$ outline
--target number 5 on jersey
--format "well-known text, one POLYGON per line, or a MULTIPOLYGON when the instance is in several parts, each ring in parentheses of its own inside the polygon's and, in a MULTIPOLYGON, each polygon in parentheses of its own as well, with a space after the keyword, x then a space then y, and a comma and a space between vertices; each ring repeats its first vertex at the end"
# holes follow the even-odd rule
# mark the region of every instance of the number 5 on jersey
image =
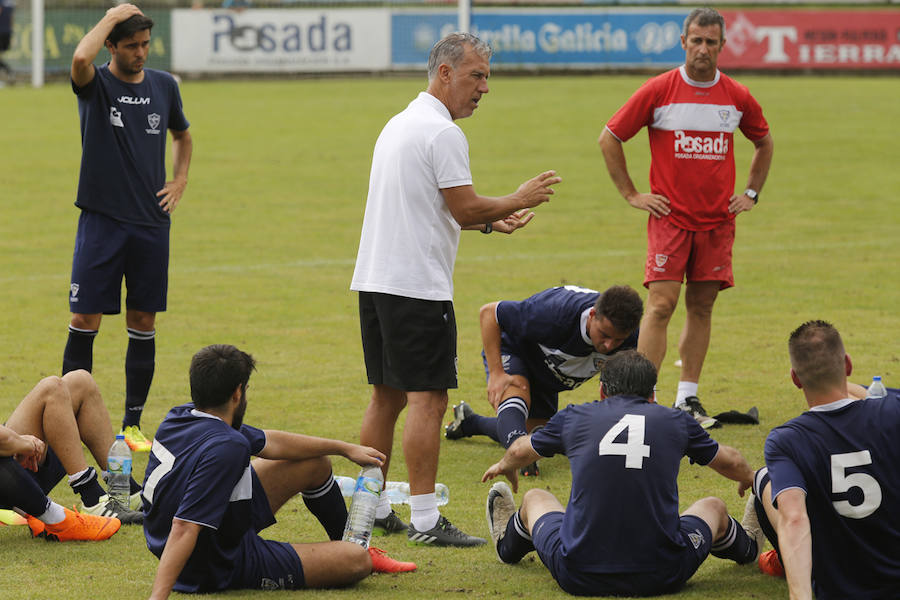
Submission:
POLYGON ((643 459, 650 456, 650 447, 644 443, 645 433, 645 415, 626 414, 612 427, 608 430, 599 443, 599 455, 620 455, 625 457, 625 468, 634 469, 641 469, 643 465, 643 459), (627 440, 623 442, 614 442, 623 430, 627 430, 627 440))

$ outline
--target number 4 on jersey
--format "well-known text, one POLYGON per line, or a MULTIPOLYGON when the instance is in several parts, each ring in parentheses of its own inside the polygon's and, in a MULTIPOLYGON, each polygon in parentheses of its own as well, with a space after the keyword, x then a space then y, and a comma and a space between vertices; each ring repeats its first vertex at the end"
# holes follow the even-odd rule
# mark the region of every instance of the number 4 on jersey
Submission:
POLYGON ((632 469, 642 469, 643 459, 650 456, 650 447, 644 443, 645 431, 645 415, 626 414, 611 428, 607 432, 599 443, 599 455, 620 455, 625 457, 625 467, 632 469), (622 431, 627 429, 628 434, 625 442, 614 442, 622 431))

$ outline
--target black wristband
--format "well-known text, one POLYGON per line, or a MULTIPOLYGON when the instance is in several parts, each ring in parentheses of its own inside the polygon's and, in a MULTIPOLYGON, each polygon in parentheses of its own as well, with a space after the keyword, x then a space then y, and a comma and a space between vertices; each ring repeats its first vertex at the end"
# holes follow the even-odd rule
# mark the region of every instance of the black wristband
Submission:
POLYGON ((483 234, 489 234, 493 231, 493 227, 492 223, 488 223, 486 224, 485 224, 484 228, 480 230, 483 234))

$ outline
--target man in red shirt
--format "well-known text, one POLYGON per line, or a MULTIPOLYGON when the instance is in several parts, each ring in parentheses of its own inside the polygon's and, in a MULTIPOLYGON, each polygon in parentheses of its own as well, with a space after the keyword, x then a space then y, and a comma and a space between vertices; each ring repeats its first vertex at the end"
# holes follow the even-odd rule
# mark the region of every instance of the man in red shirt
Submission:
POLYGON ((717 58, 725 42, 724 18, 712 8, 697 8, 686 17, 681 42, 686 54, 685 64, 648 80, 608 122, 599 141, 609 173, 620 194, 635 208, 648 211, 648 247, 644 282, 649 291, 645 314, 641 323, 638 349, 659 368, 666 354, 667 325, 676 307, 683 279, 687 281, 685 300, 687 316, 678 345, 682 366, 675 406, 691 412, 705 428, 719 425, 707 416, 697 397, 698 382, 710 338, 712 309, 719 290, 733 286, 732 251, 736 215, 755 207, 771 163, 774 145, 760 106, 745 87, 717 70, 717 58), (647 126, 651 150, 650 193, 638 192, 628 172, 622 144, 647 126), (736 128, 755 145, 745 191, 734 194, 735 172, 732 136, 736 128))

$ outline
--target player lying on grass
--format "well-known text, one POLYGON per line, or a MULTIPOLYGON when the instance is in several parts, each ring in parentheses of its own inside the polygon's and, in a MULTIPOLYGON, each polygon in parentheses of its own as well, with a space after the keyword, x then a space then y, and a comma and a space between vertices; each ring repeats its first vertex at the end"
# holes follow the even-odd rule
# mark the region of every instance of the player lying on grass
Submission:
POLYGON ((368 550, 354 543, 340 541, 348 514, 340 489, 333 477, 329 455, 341 455, 360 465, 381 464, 385 456, 375 449, 345 442, 271 430, 261 430, 244 424, 249 376, 255 368, 255 359, 231 345, 216 345, 203 348, 192 358, 190 370, 191 403, 172 408, 156 431, 144 482, 144 531, 148 547, 160 559, 151 597, 166 598, 172 589, 182 592, 213 592, 226 589, 287 589, 337 587, 353 584, 376 570, 392 572, 412 570, 415 564, 393 561, 374 548, 368 550), (257 533, 275 522, 274 513, 299 492, 305 504, 325 529, 331 541, 314 544, 291 544, 262 539, 257 533))
POLYGON ((757 472, 754 482, 755 508, 764 531, 775 548, 760 558, 760 568, 771 574, 786 574, 791 598, 828 600, 834 598, 900 598, 900 477, 896 468, 900 461, 900 444, 896 441, 900 425, 900 407, 895 390, 883 399, 859 399, 866 389, 847 382, 853 366, 835 327, 824 321, 807 321, 790 335, 791 380, 803 393, 809 410, 770 432, 765 444, 766 467, 757 472))
POLYGON ((70 487, 82 498, 79 512, 109 517, 116 517, 124 524, 140 523, 143 517, 140 511, 140 486, 134 479, 130 479, 131 491, 130 506, 124 506, 110 498, 98 480, 97 471, 86 463, 82 449, 82 441, 102 471, 106 473, 108 452, 114 440, 110 419, 100 392, 91 374, 83 370, 77 370, 60 377, 53 376, 42 379, 19 404, 7 420, 6 426, 20 435, 33 437, 46 443, 46 452, 30 474, 46 495, 67 474, 70 487))
POLYGON ((12 509, 25 516, 34 538, 39 536, 52 541, 82 540, 87 541, 107 539, 120 529, 121 523, 117 518, 81 514, 67 509, 49 499, 29 472, 35 472, 44 461, 49 450, 42 440, 30 435, 21 435, 6 426, 0 425, 0 508, 12 509))
MULTIPOLYGON (((637 330, 643 311, 643 303, 637 292, 628 286, 613 286, 602 293, 573 285, 544 290, 522 301, 498 301, 481 306, 480 317, 488 401, 497 413, 497 418, 477 415, 465 401, 453 407, 454 420, 444 429, 447 439, 457 439, 474 435, 486 435, 508 448, 516 439, 544 423, 558 411, 558 392, 574 389, 598 373, 609 356, 618 351, 637 347, 637 330)), ((536 463, 523 469, 524 475, 538 475, 536 463)))
POLYGON ((649 402, 656 382, 656 368, 647 358, 631 349, 608 359, 601 374, 601 401, 569 406, 553 416, 545 426, 533 434, 518 438, 501 459, 484 473, 483 482, 504 474, 513 485, 513 490, 503 481, 493 484, 487 499, 488 524, 499 560, 514 564, 534 549, 563 590, 574 595, 656 595, 678 591, 710 554, 743 564, 755 561, 763 534, 757 530, 751 532, 727 514, 725 502, 713 496, 698 500, 679 515, 677 483, 680 462, 683 455, 737 482, 739 495, 750 487, 753 472, 739 451, 714 441, 690 415, 682 411, 649 402), (512 495, 518 484, 517 468, 540 458, 560 453, 569 457, 572 473, 571 494, 566 508, 548 491, 536 488, 527 492, 518 511, 512 495))

